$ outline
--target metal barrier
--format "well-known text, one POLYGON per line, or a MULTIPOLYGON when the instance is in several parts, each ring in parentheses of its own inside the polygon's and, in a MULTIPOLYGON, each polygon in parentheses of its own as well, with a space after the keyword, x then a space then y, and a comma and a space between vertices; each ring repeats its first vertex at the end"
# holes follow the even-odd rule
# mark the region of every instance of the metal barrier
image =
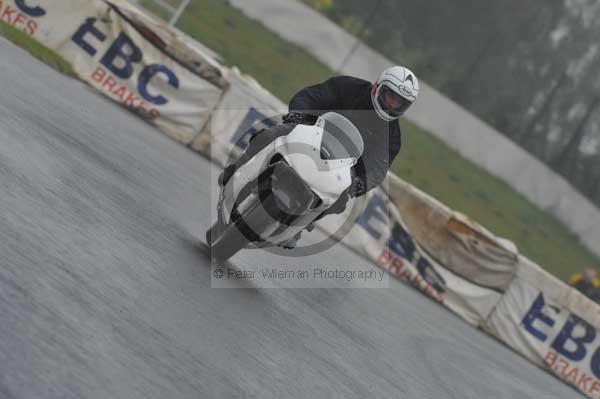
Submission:
MULTIPOLYGON (((191 0, 181 0, 177 6, 175 6, 164 0, 151 0, 152 2, 171 13, 171 17, 168 23, 171 26, 175 26, 180 17, 185 9, 189 4, 191 0)), ((137 4, 139 0, 128 0, 133 3, 137 4)))

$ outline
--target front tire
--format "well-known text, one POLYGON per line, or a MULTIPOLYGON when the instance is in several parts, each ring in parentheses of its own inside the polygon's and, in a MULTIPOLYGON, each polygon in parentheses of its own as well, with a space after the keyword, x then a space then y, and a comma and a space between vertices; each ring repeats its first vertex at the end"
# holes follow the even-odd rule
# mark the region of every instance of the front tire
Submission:
POLYGON ((209 247, 211 246, 214 239, 218 238, 219 235, 223 228, 220 224, 219 220, 211 226, 209 230, 206 231, 206 243, 209 247))
POLYGON ((273 216, 269 213, 269 209, 278 209, 272 194, 267 197, 262 199, 256 198, 256 202, 247 210, 244 215, 239 215, 232 220, 229 225, 220 225, 220 220, 212 226, 207 233, 207 243, 211 251, 211 257, 218 260, 227 260, 249 244, 253 242, 261 241, 263 236, 268 236, 274 227, 266 221, 273 221, 273 216))
POLYGON ((229 259, 242 249, 246 247, 250 241, 248 239, 239 229, 235 224, 231 224, 221 229, 217 222, 206 232, 207 243, 210 250, 210 255, 214 260, 225 261, 229 259))

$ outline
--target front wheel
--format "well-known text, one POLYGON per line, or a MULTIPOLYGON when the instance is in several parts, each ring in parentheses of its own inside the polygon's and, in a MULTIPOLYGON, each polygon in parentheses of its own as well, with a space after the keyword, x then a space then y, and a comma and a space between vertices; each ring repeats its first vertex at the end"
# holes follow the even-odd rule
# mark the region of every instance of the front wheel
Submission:
POLYGON ((250 243, 260 241, 269 236, 278 227, 272 214, 273 210, 278 208, 272 195, 270 195, 265 198, 255 198, 255 202, 241 215, 236 215, 229 225, 223 225, 220 220, 212 226, 207 233, 207 243, 211 251, 211 257, 218 260, 227 260, 250 243))
POLYGON ((233 256, 242 249, 246 247, 249 242, 248 238, 243 234, 235 224, 231 224, 227 226, 220 226, 218 221, 207 231, 206 235, 207 243, 210 249, 210 255, 213 259, 223 261, 227 260, 233 256))
POLYGON ((217 221, 211 226, 209 230, 206 231, 206 244, 210 247, 212 244, 213 240, 215 240, 223 229, 223 227, 220 222, 221 221, 217 221))

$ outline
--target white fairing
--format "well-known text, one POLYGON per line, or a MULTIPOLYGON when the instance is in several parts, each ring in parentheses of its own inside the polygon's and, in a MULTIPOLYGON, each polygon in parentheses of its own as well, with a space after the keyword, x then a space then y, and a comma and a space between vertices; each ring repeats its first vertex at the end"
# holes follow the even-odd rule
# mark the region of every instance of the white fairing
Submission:
MULTIPOLYGON (((229 224, 232 208, 241 190, 248 184, 256 181, 259 175, 269 166, 269 161, 279 153, 322 201, 321 205, 311 211, 315 218, 331 206, 350 185, 352 177, 351 168, 357 163, 358 157, 328 160, 321 159, 321 146, 324 135, 324 128, 327 123, 333 123, 341 129, 346 135, 354 140, 359 154, 363 152, 363 143, 360 134, 353 124, 341 115, 334 113, 328 113, 318 118, 316 125, 297 125, 288 135, 279 137, 264 148, 236 171, 226 184, 222 209, 222 219, 229 224)), ((268 238, 272 242, 282 242, 292 237, 306 226, 291 226, 286 231, 278 236, 268 238)))

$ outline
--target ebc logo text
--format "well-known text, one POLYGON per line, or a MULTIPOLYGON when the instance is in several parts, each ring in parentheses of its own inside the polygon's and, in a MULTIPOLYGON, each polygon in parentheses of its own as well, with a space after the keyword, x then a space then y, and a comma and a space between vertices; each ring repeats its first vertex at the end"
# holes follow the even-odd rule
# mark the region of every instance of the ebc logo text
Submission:
POLYGON ((45 9, 39 6, 35 5, 29 5, 26 3, 34 3, 30 1, 20 0, 15 0, 15 3, 20 10, 26 14, 32 17, 40 17, 45 15, 46 13, 45 9))
MULTIPOLYGON (((107 70, 102 73, 96 72, 95 76, 104 76, 101 83, 104 88, 106 79, 118 79, 125 81, 131 79, 134 74, 134 65, 142 63, 143 53, 141 48, 135 44, 129 36, 122 32, 113 40, 108 49, 100 56, 100 64, 107 70)), ((176 74, 165 65, 157 64, 150 64, 143 69, 137 78, 137 90, 143 99, 153 105, 160 106, 168 104, 169 100, 161 94, 153 93, 149 90, 149 83, 158 75, 166 76, 166 83, 175 89, 179 88, 180 82, 176 74)), ((98 53, 97 44, 105 42, 107 38, 106 34, 96 27, 97 18, 88 18, 71 37, 72 41, 91 57, 95 57, 98 53)), ((138 107, 131 104, 127 106, 138 107)), ((115 84, 107 86, 115 87, 115 84)), ((136 103, 133 100, 129 102, 136 103)))
POLYGON ((249 111, 247 112, 242 121, 231 138, 231 143, 242 149, 246 149, 250 140, 254 134, 255 134, 260 130, 257 126, 257 122, 261 122, 260 125, 267 128, 275 125, 275 123, 264 114, 253 107, 250 107, 249 111))
MULTIPOLYGON (((446 280, 436 271, 434 266, 423 256, 419 252, 413 239, 400 223, 394 222, 388 242, 387 240, 386 256, 380 256, 380 260, 384 263, 392 262, 393 267, 396 257, 407 260, 409 262, 416 265, 416 268, 421 278, 440 294, 446 293, 446 280)), ((373 195, 367 204, 363 212, 357 220, 357 223, 370 235, 378 240, 382 237, 384 231, 389 230, 386 221, 386 201, 381 195, 373 195)))
POLYGON ((559 308, 546 304, 544 296, 541 292, 535 300, 521 322, 522 326, 531 336, 544 343, 548 340, 549 331, 558 331, 558 334, 550 344, 551 348, 559 355, 571 362, 580 362, 589 357, 590 369, 596 378, 600 380, 600 349, 595 341, 597 336, 597 332, 589 323, 574 315, 569 315, 564 325, 558 325, 556 317, 561 311, 559 308))

